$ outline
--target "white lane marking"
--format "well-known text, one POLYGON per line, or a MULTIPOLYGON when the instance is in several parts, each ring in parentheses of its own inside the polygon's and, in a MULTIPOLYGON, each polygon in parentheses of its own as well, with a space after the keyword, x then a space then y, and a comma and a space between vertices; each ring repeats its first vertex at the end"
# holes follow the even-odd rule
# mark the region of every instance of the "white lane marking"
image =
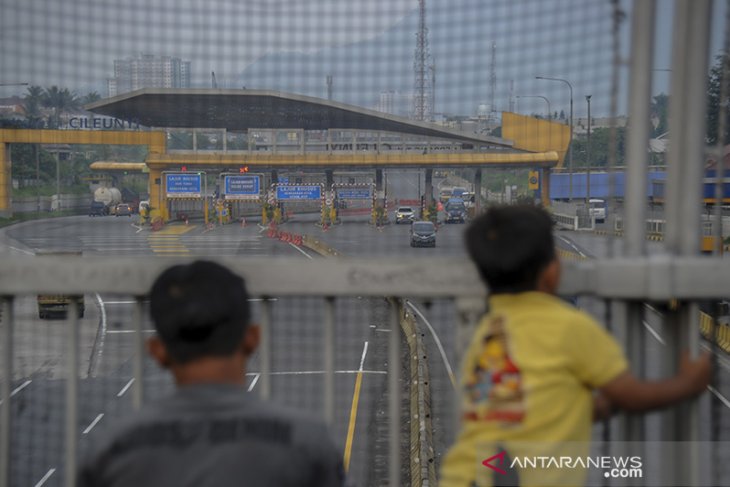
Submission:
POLYGON ((365 340, 363 350, 359 367, 358 371, 361 372, 363 371, 364 363, 367 354, 368 346, 368 342, 366 341, 365 340))
POLYGON ((587 257, 574 243, 562 235, 558 237, 565 242, 567 244, 582 257, 585 258, 587 257))
POLYGON ((440 353, 450 380, 455 390, 457 386, 456 379, 451 366, 445 353, 445 351, 437 334, 432 326, 418 308, 409 301, 406 301, 406 305, 410 307, 413 311, 424 323, 430 331, 440 353))
POLYGON ((26 380, 26 381, 11 392, 11 396, 12 396, 23 390, 26 387, 31 384, 32 380, 26 380))
POLYGON ((709 391, 717 397, 726 407, 730 408, 730 401, 721 394, 711 386, 708 385, 707 387, 709 391))
POLYGON ((28 255, 35 255, 35 253, 24 249, 17 248, 12 246, 8 246, 8 248, 25 254, 28 255))
POLYGON ((294 245, 293 243, 289 242, 289 246, 290 245, 294 248, 300 252, 309 259, 313 261, 313 257, 307 253, 302 249, 298 246, 294 245))
POLYGON ((251 392, 254 388, 260 377, 260 374, 256 373, 248 389, 248 392, 251 392))
POLYGON ((100 413, 90 424, 83 432, 84 435, 88 434, 104 416, 104 413, 100 413))
MULTIPOLYGON (((105 333, 112 334, 128 334, 135 333, 135 330, 109 330, 105 333)), ((153 333, 156 331, 153 329, 143 329, 142 332, 145 333, 153 333)))
POLYGON ((370 328, 376 328, 376 325, 370 325, 370 328))
POLYGON ((391 330, 389 329, 383 329, 377 328, 373 331, 378 332, 391 332, 391 330))
MULTIPOLYGON (((300 375, 316 375, 325 374, 325 370, 310 370, 306 371, 285 371, 273 372, 269 375, 276 376, 282 376, 291 375, 295 376, 300 375)), ((363 370, 340 370, 333 372, 336 374, 355 374, 359 373, 368 374, 387 374, 387 371, 363 370)), ((259 375, 259 372, 253 372, 249 373, 246 373, 246 376, 252 376, 259 375)))
POLYGON ((267 299, 261 298, 249 298, 248 301, 251 302, 271 301, 278 301, 278 298, 265 298, 267 299))
MULTIPOLYGON (((21 391, 26 387, 31 384, 32 380, 26 380, 26 381, 12 391, 10 395, 11 397, 15 395, 21 391)), ((2 404, 4 400, 0 400, 0 404, 2 404)))
POLYGON ((133 377, 132 379, 130 379, 128 383, 121 389, 117 395, 117 397, 122 397, 127 391, 131 386, 135 380, 133 377))
POLYGON ((105 305, 99 293, 95 293, 98 305, 100 309, 101 319, 101 335, 99 343, 99 347, 97 353, 97 365, 101 358, 103 353, 103 349, 106 335, 107 331, 107 318, 106 314, 105 305))
POLYGON ((132 227, 137 229, 138 230, 134 233, 136 234, 140 233, 143 229, 143 227, 135 225, 136 224, 131 224, 132 227))
POLYGON ((40 487, 54 474, 56 470, 55 468, 51 468, 35 485, 34 487, 40 487))
POLYGON ((654 330, 646 320, 643 320, 642 322, 644 326, 657 341, 662 345, 666 345, 665 341, 663 339, 656 330, 654 330))
POLYGON ((123 300, 121 301, 105 301, 104 304, 107 305, 127 304, 133 304, 137 302, 134 300, 123 300))

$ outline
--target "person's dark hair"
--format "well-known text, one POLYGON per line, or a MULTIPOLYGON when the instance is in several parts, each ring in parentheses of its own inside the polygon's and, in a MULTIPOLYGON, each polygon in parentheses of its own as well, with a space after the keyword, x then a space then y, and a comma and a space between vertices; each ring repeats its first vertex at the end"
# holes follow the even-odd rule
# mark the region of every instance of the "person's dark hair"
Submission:
POLYGON ((486 213, 476 218, 465 231, 466 247, 482 278, 488 286, 491 293, 516 293, 535 290, 538 276, 556 256, 552 231, 552 220, 549 214, 541 208, 530 205, 492 206, 486 213))
POLYGON ((231 355, 239 345, 250 319, 250 308, 244 279, 217 263, 206 261, 197 261, 187 265, 176 265, 165 270, 155 281, 150 292, 150 311, 157 332, 175 363, 185 363, 201 357, 231 355))

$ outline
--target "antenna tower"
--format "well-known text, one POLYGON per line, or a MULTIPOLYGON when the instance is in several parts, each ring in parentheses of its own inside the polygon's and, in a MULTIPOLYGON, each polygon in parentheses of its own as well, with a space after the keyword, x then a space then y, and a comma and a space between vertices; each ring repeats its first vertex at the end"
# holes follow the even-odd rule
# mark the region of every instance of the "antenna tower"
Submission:
POLYGON ((497 113, 495 102, 496 86, 497 82, 496 71, 496 44, 495 42, 492 43, 491 58, 490 66, 489 91, 490 118, 492 117, 497 113))
POLYGON ((419 0, 419 29, 417 35, 417 43, 414 60, 415 84, 414 88, 413 119, 421 121, 427 121, 431 120, 432 105, 431 89, 432 91, 430 72, 431 68, 431 57, 429 49, 428 36, 428 29, 426 25, 426 7, 425 0, 419 0))

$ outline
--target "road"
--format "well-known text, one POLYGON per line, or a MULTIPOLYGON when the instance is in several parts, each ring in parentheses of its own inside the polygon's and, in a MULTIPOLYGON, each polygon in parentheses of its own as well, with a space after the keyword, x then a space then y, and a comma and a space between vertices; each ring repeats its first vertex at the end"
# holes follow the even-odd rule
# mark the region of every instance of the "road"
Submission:
MULTIPOLYGON (((380 485, 386 464, 386 344, 390 328, 386 301, 349 299, 336 303, 336 417, 332 433, 343 448, 354 423, 349 478, 350 485, 380 485), (362 386, 356 394, 356 377, 362 370, 362 386)), ((132 218, 71 217, 22 224, 3 230, 7 251, 14 253, 32 253, 37 250, 63 247, 83 250, 85 255, 240 256, 320 258, 310 251, 268 238, 254 221, 247 226, 231 225, 206 230, 202 225, 172 226, 155 235, 136 226, 132 218)), ((35 485, 54 469, 42 485, 61 485, 64 401, 62 322, 37 320, 34 297, 19 298, 13 404, 14 438, 13 477, 19 485, 35 485)), ((106 425, 131 409, 132 303, 129 297, 86 295, 87 314, 81 325, 79 432, 82 450, 89 448, 106 425)), ((282 298, 274 302, 272 399, 294 407, 322 415, 323 366, 320 345, 322 338, 323 307, 320 299, 282 298)), ((289 232, 314 235, 347 256, 377 258, 381 256, 411 255, 427 258, 431 256, 465 256, 462 225, 441 225, 435 248, 410 248, 408 225, 389 224, 378 230, 367 223, 368 215, 345 217, 343 224, 324 230, 315 225, 316 215, 297 214, 281 228, 289 232)), ((434 435, 437 465, 455 433, 455 391, 449 370, 458 371, 455 311, 452 302, 410 300, 420 314, 419 323, 423 328, 426 319, 435 333, 424 332, 431 376, 434 435)), ((593 234, 557 231, 555 240, 560 248, 589 258, 609 256, 611 240, 593 234)), ((389 172, 386 176, 389 198, 418 199, 418 172, 389 172)), ((715 405, 720 404, 721 439, 730 440, 729 408, 718 397, 730 397, 729 362, 723 358, 715 405)), ((148 400, 170 391, 172 386, 167 376, 147 361, 144 394, 148 400)), ((647 313, 647 324, 655 333, 648 334, 647 363, 656 364, 661 348, 659 318, 647 313)), ((604 322, 604 303, 581 297, 579 305, 604 322)), ((258 356, 250 362, 247 387, 254 392, 260 389, 258 356)), ((661 243, 649 242, 649 252, 661 251, 661 243)), ((658 434, 659 426, 649 417, 650 431, 658 434)), ((613 239, 614 254, 620 253, 620 239, 613 239)), ((659 373, 654 365, 647 370, 650 377, 659 373)), ((259 316, 259 302, 254 302, 255 316, 259 316)))

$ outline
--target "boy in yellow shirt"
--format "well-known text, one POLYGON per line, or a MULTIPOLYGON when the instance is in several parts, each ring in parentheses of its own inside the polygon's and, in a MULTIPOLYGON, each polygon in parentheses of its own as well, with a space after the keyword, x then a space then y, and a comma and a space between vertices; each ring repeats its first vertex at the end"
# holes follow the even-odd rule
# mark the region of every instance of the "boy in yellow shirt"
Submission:
POLYGON ((661 381, 644 381, 633 376, 618 342, 589 316, 565 303, 555 295, 559 285, 560 265, 555 250, 550 216, 542 209, 532 206, 493 207, 474 221, 466 231, 466 243, 469 254, 490 291, 489 312, 481 321, 466 353, 462 371, 462 427, 455 443, 444 460, 441 471, 441 487, 465 487, 499 485, 580 485, 584 483, 587 470, 574 462, 587 457, 593 419, 609 415, 613 406, 635 412, 659 408, 699 394, 706 389, 710 376, 710 362, 708 353, 691 362, 685 355, 677 376, 661 381))

